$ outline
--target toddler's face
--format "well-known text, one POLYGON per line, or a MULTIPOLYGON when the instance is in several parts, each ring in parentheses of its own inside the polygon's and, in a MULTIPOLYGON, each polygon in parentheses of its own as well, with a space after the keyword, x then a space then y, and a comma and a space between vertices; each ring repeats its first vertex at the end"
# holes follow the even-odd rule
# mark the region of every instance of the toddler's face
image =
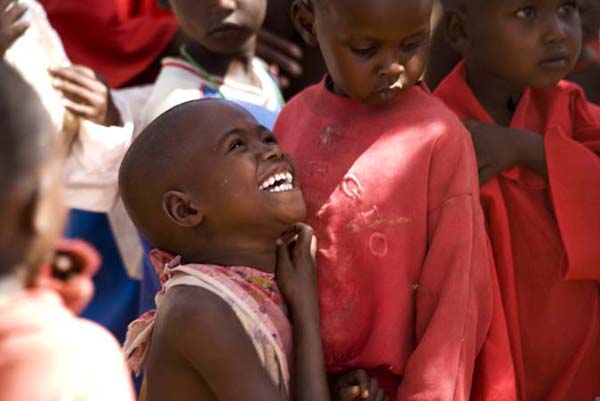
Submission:
POLYGON ((527 1, 487 0, 478 6, 474 5, 467 15, 467 29, 469 33, 469 44, 465 54, 467 65, 486 70, 488 74, 499 77, 518 86, 542 88, 554 85, 570 71, 576 62, 581 48, 581 27, 577 3, 572 0, 539 0, 527 1))
POLYGON ((170 0, 171 7, 182 29, 187 36, 213 52, 221 54, 229 54, 241 51, 249 44, 262 25, 266 12, 266 0, 170 0))
POLYGON ((429 47, 431 4, 430 0, 408 0, 404 1, 384 0, 360 1, 362 0, 327 0, 324 5, 315 9, 315 33, 337 93, 353 98, 368 104, 379 104, 387 102, 399 93, 411 87, 418 81, 424 70, 429 47))

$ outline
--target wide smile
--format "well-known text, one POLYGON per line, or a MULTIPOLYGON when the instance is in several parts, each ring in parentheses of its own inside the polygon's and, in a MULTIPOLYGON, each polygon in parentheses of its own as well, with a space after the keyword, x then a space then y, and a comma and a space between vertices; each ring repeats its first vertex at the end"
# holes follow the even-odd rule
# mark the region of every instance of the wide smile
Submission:
POLYGON ((293 174, 289 171, 282 171, 273 174, 264 179, 259 186, 260 191, 273 193, 286 192, 291 191, 295 189, 294 182, 294 178, 293 174))

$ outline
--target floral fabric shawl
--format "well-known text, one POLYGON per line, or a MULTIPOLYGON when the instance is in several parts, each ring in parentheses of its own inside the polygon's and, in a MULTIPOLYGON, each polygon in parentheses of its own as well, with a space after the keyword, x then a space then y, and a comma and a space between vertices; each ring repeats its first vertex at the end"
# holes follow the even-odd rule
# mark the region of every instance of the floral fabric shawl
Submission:
MULTIPOLYGON (((183 285, 196 286, 212 292, 222 299, 232 308, 251 340, 263 365, 282 395, 289 400, 289 372, 288 361, 291 351, 291 326, 284 312, 283 301, 274 280, 273 275, 250 268, 192 264, 180 265, 180 257, 174 257, 161 251, 153 250, 150 255, 161 282, 163 289, 155 296, 158 310, 164 298, 171 288, 183 285)), ((152 310, 147 312, 129 325, 124 351, 130 367, 139 375, 149 352, 156 312, 152 310)))

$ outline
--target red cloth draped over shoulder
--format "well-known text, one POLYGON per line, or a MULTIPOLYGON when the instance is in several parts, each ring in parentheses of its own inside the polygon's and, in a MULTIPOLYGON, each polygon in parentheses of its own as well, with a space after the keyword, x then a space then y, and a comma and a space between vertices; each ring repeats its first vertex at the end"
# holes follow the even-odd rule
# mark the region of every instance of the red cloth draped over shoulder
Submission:
POLYGON ((59 33, 69 57, 74 63, 88 66, 106 78, 111 87, 122 87, 145 72, 155 62, 166 47, 171 43, 177 30, 177 23, 170 11, 159 8, 155 0, 39 0, 45 8, 52 25, 59 33))
MULTIPOLYGON (((512 350, 522 401, 530 400, 560 401, 569 400, 593 400, 600 395, 600 288, 598 282, 600 276, 600 109, 587 101, 580 86, 562 80, 554 87, 543 89, 527 89, 521 98, 509 127, 529 130, 543 135, 549 177, 547 181, 526 167, 518 166, 504 171, 481 188, 481 200, 494 255, 497 273, 507 318, 512 350)), ((495 123, 467 85, 465 65, 461 63, 440 85, 435 93, 461 118, 495 123)))

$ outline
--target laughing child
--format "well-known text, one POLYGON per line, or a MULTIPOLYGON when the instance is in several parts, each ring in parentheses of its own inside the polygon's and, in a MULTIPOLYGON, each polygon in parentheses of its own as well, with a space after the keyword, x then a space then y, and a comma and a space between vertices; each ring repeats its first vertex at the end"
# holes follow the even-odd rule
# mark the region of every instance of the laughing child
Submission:
MULTIPOLYGON (((124 349, 136 372, 145 364, 147 400, 281 400, 310 401, 329 400, 319 335, 315 269, 311 254, 312 229, 297 224, 305 215, 305 205, 296 180, 296 171, 288 155, 282 152, 270 131, 260 125, 240 106, 219 99, 205 99, 176 106, 153 122, 131 146, 121 167, 119 183, 124 203, 137 228, 159 250, 151 253, 164 288, 157 296, 158 311, 148 313, 132 324, 124 349), (276 242, 286 234, 298 237, 288 246, 276 242), (287 319, 286 307, 293 324, 287 319)), ((362 373, 356 371, 346 387, 336 392, 339 399, 385 400, 382 390, 362 373)))
POLYGON ((566 0, 538 0, 526 2, 501 0, 461 0, 457 7, 447 9, 447 27, 449 40, 465 59, 440 85, 436 92, 467 124, 472 134, 482 183, 481 197, 506 312, 521 400, 593 400, 600 395, 600 292, 598 282, 600 278, 600 202, 600 115, 595 107, 589 104, 579 86, 562 80, 577 61, 581 46, 581 25, 577 2, 566 0))
POLYGON ((469 136, 459 120, 418 82, 424 68, 429 47, 431 0, 352 0, 296 0, 292 9, 295 26, 308 44, 319 45, 329 72, 322 82, 303 91, 283 109, 274 131, 281 144, 296 160, 307 207, 307 222, 314 227, 319 243, 317 256, 322 337, 326 367, 331 374, 362 368, 378 379, 391 399, 470 400, 474 363, 490 327, 493 299, 483 219, 479 204, 476 164, 469 136))

